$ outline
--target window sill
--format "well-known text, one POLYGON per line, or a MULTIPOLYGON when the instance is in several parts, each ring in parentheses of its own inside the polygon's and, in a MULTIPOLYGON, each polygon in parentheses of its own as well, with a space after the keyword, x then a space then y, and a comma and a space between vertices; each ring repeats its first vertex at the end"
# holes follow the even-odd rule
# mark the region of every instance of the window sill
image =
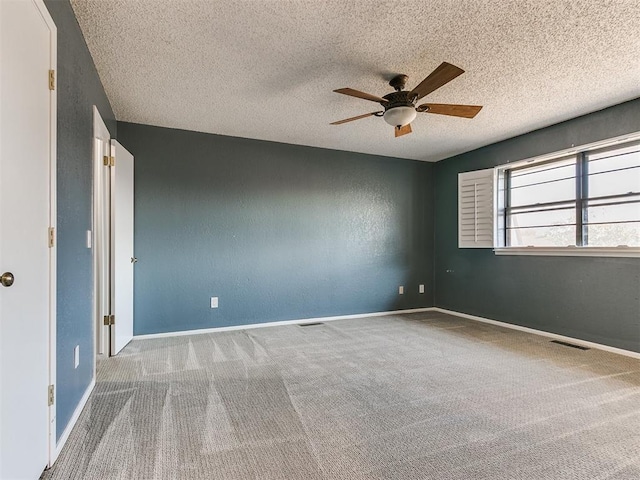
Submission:
POLYGON ((640 248, 638 247, 539 247, 503 247, 494 249, 495 255, 555 256, 579 256, 602 257, 635 257, 640 258, 640 248))

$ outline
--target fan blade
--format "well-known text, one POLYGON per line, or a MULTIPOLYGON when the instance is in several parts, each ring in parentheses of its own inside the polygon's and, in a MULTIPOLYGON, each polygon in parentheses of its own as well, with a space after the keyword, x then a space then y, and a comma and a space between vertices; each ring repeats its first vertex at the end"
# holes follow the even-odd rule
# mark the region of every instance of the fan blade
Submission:
POLYGON ((334 122, 331 123, 331 125, 338 125, 349 122, 364 118, 375 115, 380 113, 384 113, 381 111, 377 112, 373 112, 357 116, 334 122))
POLYGON ((446 104, 423 104, 417 107, 417 111, 426 111, 426 113, 438 114, 445 115, 468 118, 474 118, 482 108, 482 106, 446 104))
POLYGON ((411 124, 407 124, 407 125, 399 127, 395 127, 395 137, 399 137, 407 134, 412 133, 411 124))
POLYGON ((343 94, 359 98, 376 102, 381 103, 387 103, 387 100, 383 98, 363 92, 349 88, 343 88, 334 90, 334 92, 343 94))
POLYGON ((423 97, 441 87, 463 73, 465 71, 457 67, 444 61, 440 66, 436 68, 433 72, 411 91, 412 94, 416 94, 418 99, 423 97))

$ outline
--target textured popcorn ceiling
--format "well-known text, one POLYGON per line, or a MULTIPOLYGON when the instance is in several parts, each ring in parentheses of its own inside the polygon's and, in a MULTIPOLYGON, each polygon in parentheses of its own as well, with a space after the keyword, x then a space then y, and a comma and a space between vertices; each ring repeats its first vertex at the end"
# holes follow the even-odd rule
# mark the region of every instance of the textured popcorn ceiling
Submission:
POLYGON ((70 0, 118 120, 228 135, 406 158, 434 161, 640 96, 640 3, 636 0, 445 0, 441 1, 295 0, 208 1, 160 0, 70 0), (396 72, 409 75, 408 88, 415 86, 444 60, 463 68, 467 72, 423 100, 434 103, 465 103, 485 106, 474 120, 421 113, 413 123, 413 134, 394 139, 393 130, 382 118, 371 117, 341 126, 330 126, 329 122, 381 109, 378 104, 333 93, 336 88, 349 87, 381 96, 393 90, 386 83, 396 72))

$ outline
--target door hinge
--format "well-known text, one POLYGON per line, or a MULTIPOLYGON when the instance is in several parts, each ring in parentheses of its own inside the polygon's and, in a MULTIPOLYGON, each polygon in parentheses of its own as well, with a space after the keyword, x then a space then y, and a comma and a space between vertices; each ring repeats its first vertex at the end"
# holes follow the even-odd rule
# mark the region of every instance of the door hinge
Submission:
POLYGON ((53 227, 49 227, 48 230, 48 244, 49 248, 50 248, 54 247, 55 243, 55 228, 53 227))
POLYGON ((114 325, 115 323, 115 315, 106 315, 103 317, 104 325, 114 325))
POLYGON ((105 166, 112 167, 115 165, 115 157, 111 156, 106 156, 106 154, 103 158, 103 162, 105 166))
POLYGON ((54 403, 55 398, 54 395, 54 385, 52 384, 48 386, 48 406, 52 406, 54 403))
POLYGON ((49 90, 55 90, 55 70, 49 70, 49 90))

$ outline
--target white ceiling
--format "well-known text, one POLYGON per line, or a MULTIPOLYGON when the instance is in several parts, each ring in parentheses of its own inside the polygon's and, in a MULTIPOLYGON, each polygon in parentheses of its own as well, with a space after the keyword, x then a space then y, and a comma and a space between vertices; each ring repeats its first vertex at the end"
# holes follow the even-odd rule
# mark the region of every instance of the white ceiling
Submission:
POLYGON ((435 161, 640 96, 640 3, 636 0, 447 0, 436 1, 300 0, 189 1, 185 0, 70 0, 118 120, 197 131, 413 159, 435 161), (444 60, 465 69, 466 73, 423 99, 428 102, 484 105, 483 109, 474 120, 421 113, 413 123, 413 134, 394 139, 393 128, 375 116, 336 127, 329 122, 381 109, 377 103, 333 93, 334 88, 349 87, 380 96, 393 91, 386 83, 395 73, 409 74, 408 89, 415 86, 444 60))

